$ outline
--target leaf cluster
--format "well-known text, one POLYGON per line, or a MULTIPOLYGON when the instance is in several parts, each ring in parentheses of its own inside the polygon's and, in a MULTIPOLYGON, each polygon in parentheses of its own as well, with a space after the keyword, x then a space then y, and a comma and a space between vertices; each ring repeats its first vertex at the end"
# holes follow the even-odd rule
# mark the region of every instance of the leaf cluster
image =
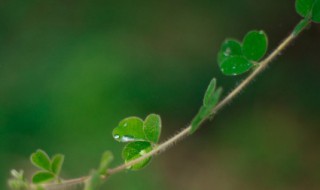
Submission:
POLYGON ((38 149, 35 153, 31 154, 30 159, 32 164, 38 168, 41 169, 35 173, 32 178, 32 182, 35 184, 41 184, 39 183, 49 182, 54 180, 58 181, 60 180, 59 176, 64 160, 64 155, 60 154, 58 154, 54 155, 50 160, 50 158, 47 153, 42 150, 38 149))
MULTIPOLYGON (((126 163, 127 162, 136 159, 151 151, 155 147, 159 140, 161 132, 162 125, 160 116, 156 114, 150 114, 143 120, 137 117, 130 117, 126 118, 119 122, 118 126, 113 130, 113 135, 114 139, 120 142, 129 143, 125 145, 122 151, 122 157, 126 163)), ((129 169, 134 170, 138 170, 146 166, 150 161, 152 157, 149 157, 136 164, 132 165, 129 169)))

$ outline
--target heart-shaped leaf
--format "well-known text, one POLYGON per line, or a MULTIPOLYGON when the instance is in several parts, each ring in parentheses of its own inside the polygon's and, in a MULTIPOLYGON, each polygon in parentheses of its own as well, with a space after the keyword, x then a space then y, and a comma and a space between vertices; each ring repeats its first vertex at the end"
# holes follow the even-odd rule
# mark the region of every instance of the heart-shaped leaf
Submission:
POLYGON ((128 117, 130 118, 123 119, 119 124, 113 131, 113 135, 114 139, 120 142, 128 142, 137 141, 146 140, 146 138, 143 129, 143 120, 137 117, 128 117))
MULTIPOLYGON (((126 145, 123 150, 122 152, 122 156, 126 163, 130 161, 138 158, 151 151, 152 150, 152 146, 150 142, 142 141, 138 141, 136 142, 132 142, 126 145)), ((150 162, 151 158, 152 157, 149 157, 134 165, 127 169, 136 170, 138 170, 143 168, 144 167, 150 162)))
POLYGON ((151 114, 149 115, 148 115, 144 122, 144 132, 147 140, 151 141, 149 142, 157 143, 159 140, 161 132, 161 119, 159 115, 155 114, 151 114))
POLYGON ((34 176, 33 174, 32 181, 33 183, 37 184, 51 181, 55 179, 55 177, 53 173, 48 172, 44 171, 39 171, 41 172, 37 172, 34 176))
POLYGON ((57 176, 59 176, 59 174, 61 170, 64 160, 64 155, 60 154, 55 155, 52 159, 51 167, 51 171, 57 176))
POLYGON ((242 56, 233 56, 227 59, 223 62, 222 63, 220 67, 221 71, 226 75, 237 75, 245 73, 253 67, 253 63, 248 60, 242 56))
POLYGON ((301 15, 303 17, 311 19, 314 22, 320 22, 320 0, 296 0, 296 4, 295 5, 297 13, 301 15))
POLYGON ((224 41, 218 54, 218 63, 220 66, 222 62, 231 56, 235 56, 238 55, 238 56, 242 55, 242 51, 240 42, 230 39, 228 39, 224 41))
POLYGON ((46 171, 51 171, 51 165, 49 157, 43 150, 37 150, 35 153, 31 154, 30 161, 31 159, 32 164, 41 169, 48 170, 46 171))
POLYGON ((250 31, 244 38, 242 48, 243 55, 248 59, 254 61, 259 61, 265 54, 267 50, 268 42, 267 35, 262 31, 250 31))

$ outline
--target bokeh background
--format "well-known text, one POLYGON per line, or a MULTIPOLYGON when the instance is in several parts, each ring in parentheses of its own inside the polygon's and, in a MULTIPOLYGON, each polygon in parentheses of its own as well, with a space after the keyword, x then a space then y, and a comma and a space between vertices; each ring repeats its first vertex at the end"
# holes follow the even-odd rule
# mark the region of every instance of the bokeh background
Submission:
MULTIPOLYGON (((226 77, 221 74, 216 63, 216 54, 221 43, 227 37, 241 39, 250 29, 264 29, 268 34, 270 51, 288 34, 300 18, 294 11, 294 0, 191 0, 133 1, 99 0, 67 1, 59 0, 49 1, 33 0, 26 1, 0 0, 0 189, 7 189, 6 182, 11 168, 23 169, 29 174, 34 170, 27 157, 38 148, 46 150, 49 154, 62 153, 67 155, 62 175, 65 179, 89 174, 90 169, 96 167, 104 150, 113 150, 116 159, 112 166, 121 164, 121 144, 113 140, 111 132, 120 120, 128 116, 138 116, 143 118, 150 113, 159 113, 163 120, 163 141, 188 124, 201 105, 202 97, 208 83, 213 76, 217 77, 219 85, 223 86, 225 94, 234 88, 245 76, 235 77, 226 77)), ((101 189, 128 190, 160 189, 207 190, 231 190, 235 189, 257 190, 313 190, 320 189, 320 63, 320 25, 314 25, 293 44, 230 105, 221 111, 212 122, 207 122, 199 132, 154 159, 147 168, 139 172, 125 172, 112 176, 101 189)))

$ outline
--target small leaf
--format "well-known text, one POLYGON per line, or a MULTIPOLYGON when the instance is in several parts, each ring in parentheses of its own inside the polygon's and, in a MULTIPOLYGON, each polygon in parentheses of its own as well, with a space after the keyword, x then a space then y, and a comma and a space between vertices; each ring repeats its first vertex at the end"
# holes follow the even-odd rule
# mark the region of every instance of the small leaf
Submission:
POLYGON ((143 122, 140 118, 136 117, 128 117, 130 118, 123 119, 119 124, 113 131, 113 135, 114 139, 120 142, 129 142, 143 140, 147 139, 145 137, 145 135, 143 129, 143 122))
MULTIPOLYGON (((152 150, 152 147, 150 142, 142 141, 136 141, 138 142, 133 142, 126 145, 123 150, 122 152, 122 156, 126 163, 127 162, 136 159, 142 156, 152 150)), ((150 162, 151 158, 152 157, 149 157, 134 165, 127 169, 136 170, 138 170, 143 168, 144 167, 150 162)))
POLYGON ((48 182, 54 180, 55 178, 54 174, 49 172, 43 171, 39 171, 41 172, 37 172, 34 176, 33 174, 32 181, 33 183, 37 184, 45 182, 48 182))
POLYGON ((266 36, 265 32, 261 31, 251 31, 244 37, 242 49, 243 55, 248 59, 254 61, 259 61, 265 54, 267 50, 268 42, 267 36, 266 36))
POLYGON ((30 159, 32 163, 32 164, 41 169, 43 169, 49 171, 51 170, 51 165, 50 160, 47 154, 42 150, 37 150, 36 152, 31 155, 30 159))
POLYGON ((221 63, 229 57, 238 55, 238 56, 242 55, 242 51, 240 42, 230 39, 226 39, 221 46, 221 48, 218 54, 218 64, 221 65, 221 63))
POLYGON ((212 100, 212 98, 214 94, 216 86, 216 80, 214 77, 210 82, 207 88, 203 101, 203 105, 208 105, 212 104, 210 103, 212 100))
POLYGON ((221 64, 220 68, 222 72, 226 75, 238 75, 246 72, 252 68, 253 66, 253 64, 248 60, 241 56, 234 56, 227 59, 221 64))
POLYGON ((161 119, 159 115, 153 114, 149 114, 151 115, 148 115, 144 122, 144 132, 147 139, 148 140, 154 143, 157 143, 159 140, 161 132, 161 119))
POLYGON ((301 16, 311 20, 315 22, 320 22, 320 1, 318 0, 296 0, 296 4, 295 5, 297 13, 301 15, 301 16))
POLYGON ((98 172, 97 171, 93 171, 90 176, 90 178, 86 181, 84 190, 98 190, 96 189, 100 186, 101 182, 100 176, 98 172))
POLYGON ((64 155, 60 154, 58 154, 54 156, 52 160, 51 169, 52 172, 57 176, 59 176, 64 160, 64 155))
POLYGON ((102 156, 102 158, 100 162, 99 170, 99 174, 102 175, 106 174, 107 172, 107 168, 108 170, 109 165, 113 160, 113 155, 110 151, 106 151, 102 156))
MULTIPOLYGON (((214 108, 218 102, 222 93, 222 88, 219 88, 213 92, 213 94, 208 102, 202 106, 197 114, 194 118, 191 123, 191 129, 190 134, 194 133, 200 126, 203 121, 211 115, 214 108)), ((210 87, 211 83, 209 86, 210 87)))

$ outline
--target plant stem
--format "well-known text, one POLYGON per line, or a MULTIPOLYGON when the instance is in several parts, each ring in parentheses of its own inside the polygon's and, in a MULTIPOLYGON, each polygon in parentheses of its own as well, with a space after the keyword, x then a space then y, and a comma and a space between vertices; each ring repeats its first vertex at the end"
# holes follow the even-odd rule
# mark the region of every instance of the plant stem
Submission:
MULTIPOLYGON (((297 32, 297 26, 294 31, 269 55, 259 63, 258 62, 256 69, 233 90, 223 99, 215 106, 211 113, 211 116, 216 114, 224 107, 229 103, 247 86, 251 83, 256 76, 266 69, 269 64, 296 38, 300 32, 308 26, 310 22, 307 24, 300 25, 300 23, 297 25, 299 28, 297 32)), ((188 126, 178 133, 153 149, 153 150, 136 159, 116 167, 108 170, 107 175, 101 176, 102 179, 106 179, 109 176, 115 174, 124 170, 140 162, 148 157, 156 155, 164 151, 186 137, 190 135, 191 127, 192 126, 188 126)), ((82 177, 64 181, 60 184, 44 184, 43 187, 49 190, 58 189, 58 188, 71 186, 84 183, 91 177, 89 176, 82 177)), ((205 118, 200 122, 202 123, 210 118, 210 116, 205 118)))

